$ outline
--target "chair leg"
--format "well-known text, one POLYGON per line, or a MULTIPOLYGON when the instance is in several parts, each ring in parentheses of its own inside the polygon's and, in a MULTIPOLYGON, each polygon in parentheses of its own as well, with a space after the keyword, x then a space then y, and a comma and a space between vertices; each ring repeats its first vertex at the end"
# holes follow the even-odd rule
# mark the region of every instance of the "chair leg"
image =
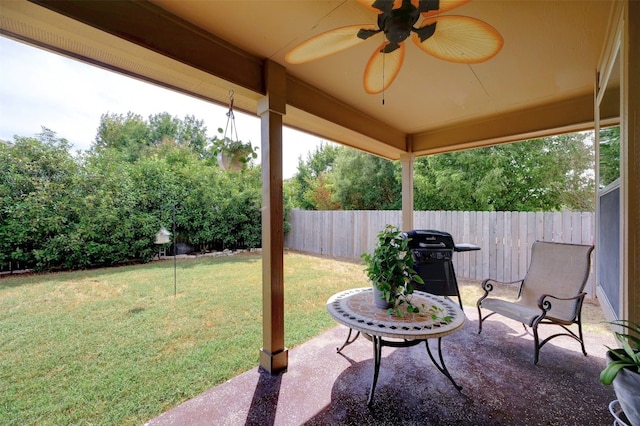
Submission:
POLYGON ((532 328, 533 328, 534 338, 534 348, 535 352, 534 353, 534 365, 537 365, 539 359, 539 355, 540 347, 538 333, 538 325, 539 324, 535 323, 532 328))
POLYGON ((587 353, 585 348, 583 335, 582 328, 581 320, 579 320, 577 321, 579 333, 579 340, 581 345, 582 351, 584 356, 587 356, 587 353))
POLYGON ((479 321, 479 329, 478 334, 480 334, 482 330, 482 326, 483 322, 491 316, 492 316, 497 313, 495 312, 491 312, 486 315, 487 316, 482 317, 481 309, 480 305, 477 305, 479 321))

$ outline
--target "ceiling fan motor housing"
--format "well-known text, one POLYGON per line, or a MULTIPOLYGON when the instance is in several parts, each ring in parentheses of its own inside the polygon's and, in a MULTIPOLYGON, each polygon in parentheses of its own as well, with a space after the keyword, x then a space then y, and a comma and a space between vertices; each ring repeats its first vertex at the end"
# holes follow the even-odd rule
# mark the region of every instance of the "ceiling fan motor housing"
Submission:
POLYGON ((418 35, 421 42, 432 36, 435 32, 436 22, 418 29, 414 27, 423 12, 439 9, 439 0, 421 0, 419 4, 419 9, 415 7, 410 0, 403 0, 401 7, 394 9, 388 7, 393 5, 393 1, 381 3, 380 1, 374 2, 374 7, 378 7, 381 12, 378 16, 378 31, 368 33, 367 37, 372 35, 380 31, 384 32, 385 36, 390 44, 380 51, 386 53, 390 53, 398 48, 398 43, 404 42, 408 38, 412 31, 418 35))

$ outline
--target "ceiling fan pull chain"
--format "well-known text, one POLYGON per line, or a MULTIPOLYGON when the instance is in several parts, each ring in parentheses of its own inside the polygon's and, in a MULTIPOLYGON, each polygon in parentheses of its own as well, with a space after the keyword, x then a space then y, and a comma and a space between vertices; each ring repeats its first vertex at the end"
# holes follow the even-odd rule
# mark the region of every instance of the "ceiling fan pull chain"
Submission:
POLYGON ((382 76, 382 88, 383 86, 382 93, 382 105, 386 104, 385 103, 385 56, 383 56, 383 61, 382 69, 383 67, 382 76))
MULTIPOLYGON (((383 53, 382 60, 382 88, 383 86, 382 93, 382 105, 386 104, 385 103, 385 63, 386 53, 383 53)), ((383 39, 384 41, 384 36, 383 39)))

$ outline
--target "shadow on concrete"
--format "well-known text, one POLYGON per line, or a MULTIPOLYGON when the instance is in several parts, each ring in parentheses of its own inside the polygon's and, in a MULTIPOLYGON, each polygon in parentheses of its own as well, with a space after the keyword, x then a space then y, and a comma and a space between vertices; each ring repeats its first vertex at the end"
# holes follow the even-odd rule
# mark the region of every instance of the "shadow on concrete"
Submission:
POLYGON ((485 322, 482 334, 478 335, 477 310, 466 306, 467 322, 461 331, 443 339, 443 352, 447 367, 463 391, 458 392, 451 383, 431 362, 423 345, 406 348, 383 348, 381 367, 372 408, 366 406, 373 372, 372 344, 362 337, 337 354, 336 350, 345 340, 348 329, 342 326, 336 327, 290 351, 288 373, 272 377, 256 368, 220 385, 150 421, 150 425, 231 425, 246 424, 277 425, 496 425, 609 425, 614 421, 607 406, 615 397, 613 389, 599 383, 599 373, 605 364, 606 345, 615 346, 612 336, 587 332, 584 339, 589 356, 582 355, 579 343, 569 338, 554 339, 541 350, 539 364, 533 365, 533 341, 531 335, 524 332, 521 324, 507 319, 491 319, 485 322))
POLYGON ((254 391, 252 400, 248 410, 247 417, 245 425, 258 426, 270 426, 275 425, 275 421, 282 380, 282 374, 278 375, 272 375, 259 367, 259 379, 254 391))

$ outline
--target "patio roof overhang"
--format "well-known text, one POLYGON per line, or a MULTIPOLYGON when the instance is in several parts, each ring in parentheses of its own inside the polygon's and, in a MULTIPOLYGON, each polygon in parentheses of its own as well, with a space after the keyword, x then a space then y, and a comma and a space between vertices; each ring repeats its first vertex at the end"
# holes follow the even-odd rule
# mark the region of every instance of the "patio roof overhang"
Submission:
POLYGON ((428 55, 409 42, 400 75, 383 94, 368 95, 363 88, 362 76, 366 63, 381 41, 370 41, 303 65, 286 64, 285 53, 300 43, 327 30, 349 25, 375 23, 377 13, 349 0, 270 1, 197 1, 163 0, 136 1, 2 0, 0 11, 0 34, 123 74, 226 106, 233 89, 236 109, 260 116, 262 126, 264 347, 261 352, 261 365, 274 373, 287 367, 287 352, 284 346, 283 255, 281 151, 282 124, 379 156, 403 162, 403 221, 411 221, 412 199, 412 157, 522 140, 565 132, 592 129, 601 70, 611 54, 611 30, 617 26, 621 32, 622 81, 609 81, 619 92, 620 105, 599 104, 600 123, 621 123, 621 297, 624 317, 640 321, 640 184, 640 171, 638 105, 640 63, 639 7, 636 1, 474 0, 459 6, 446 14, 475 17, 494 27, 505 40, 501 51, 488 61, 472 65, 447 62, 428 55))
POLYGON ((383 157, 396 160, 405 152, 424 155, 593 128, 594 76, 614 1, 469 1, 446 14, 476 17, 496 28, 504 39, 504 47, 494 58, 482 63, 470 65, 448 62, 432 57, 408 41, 405 61, 398 77, 383 95, 368 95, 363 88, 362 77, 365 65, 380 42, 369 40, 352 48, 306 64, 292 65, 285 62, 285 54, 299 43, 325 31, 347 25, 375 23, 376 13, 355 1, 238 1, 190 2, 170 0, 104 2, 3 0, 1 30, 3 34, 94 64, 217 103, 227 104, 229 90, 234 90, 236 108, 256 115, 259 101, 265 94, 265 63, 271 60, 286 68, 286 114, 282 117, 285 125, 383 157))

